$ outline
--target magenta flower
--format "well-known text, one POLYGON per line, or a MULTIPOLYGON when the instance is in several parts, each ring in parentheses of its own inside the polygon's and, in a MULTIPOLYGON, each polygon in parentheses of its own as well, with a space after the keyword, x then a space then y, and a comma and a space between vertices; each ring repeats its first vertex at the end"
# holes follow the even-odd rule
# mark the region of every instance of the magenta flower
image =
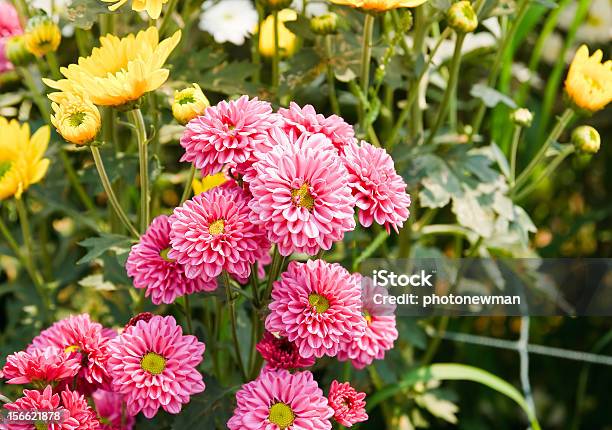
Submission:
POLYGON ((167 256, 170 250, 170 225, 169 218, 162 214, 153 220, 144 235, 140 237, 140 242, 132 247, 126 265, 128 275, 133 278, 135 288, 146 288, 146 297, 150 296, 153 303, 157 305, 163 303, 170 304, 174 302, 177 297, 203 291, 213 291, 218 287, 215 279, 201 278, 190 279, 185 275, 183 266, 167 256))
POLYGON ((96 411, 100 419, 102 425, 100 430, 132 430, 135 422, 135 417, 123 413, 125 410, 125 402, 122 395, 111 391, 97 390, 91 395, 95 406, 96 411))
MULTIPOLYGON (((77 392, 72 392, 69 390, 64 391, 60 394, 54 394, 51 386, 47 386, 43 391, 31 390, 23 390, 23 396, 12 403, 5 404, 4 408, 10 411, 41 411, 58 412, 61 416, 59 420, 52 419, 47 426, 47 430, 95 430, 99 428, 100 424, 84 397, 77 392)), ((34 422, 28 423, 18 423, 5 425, 7 430, 38 430, 40 427, 34 422)))
POLYGON ((148 321, 141 320, 129 327, 109 344, 111 355, 109 359, 109 370, 112 377, 114 391, 125 396, 128 414, 133 416, 142 411, 146 418, 154 417, 161 406, 168 413, 176 414, 180 412, 183 404, 188 403, 191 395, 204 391, 205 387, 201 374, 197 371, 197 367, 202 361, 205 348, 204 343, 199 342, 195 336, 183 335, 182 329, 171 316, 165 317, 155 316, 148 321))
POLYGON ((337 380, 333 380, 329 391, 328 400, 329 404, 334 411, 334 418, 337 422, 346 427, 350 427, 355 423, 367 421, 368 417, 365 408, 366 404, 365 400, 366 394, 362 392, 357 392, 348 382, 340 383, 337 380))
POLYGON ((377 304, 373 298, 377 294, 388 295, 388 291, 383 287, 379 286, 375 286, 370 278, 363 277, 361 281, 362 289, 362 313, 366 326, 364 335, 349 342, 342 345, 338 354, 338 359, 341 361, 351 360, 353 365, 357 368, 361 369, 372 363, 374 359, 383 359, 386 351, 392 349, 395 341, 398 337, 398 332, 396 328, 395 305, 381 304, 377 304))
POLYGON ((302 107, 291 101, 289 108, 281 108, 278 112, 283 119, 283 123, 282 127, 285 132, 297 138, 303 135, 309 136, 315 134, 320 133, 324 135, 329 139, 340 154, 344 154, 344 148, 355 140, 354 128, 337 115, 332 115, 327 118, 320 114, 317 114, 313 106, 309 105, 302 107))
POLYGON ((32 354, 36 349, 43 349, 49 346, 56 347, 74 357, 82 364, 78 376, 81 382, 87 385, 108 385, 109 379, 106 364, 108 357, 108 345, 109 339, 105 330, 102 325, 96 322, 92 322, 88 314, 83 314, 75 316, 70 316, 55 323, 35 337, 26 351, 32 354))
POLYGON ((263 371, 257 379, 244 385, 236 394, 237 406, 227 425, 230 430, 284 430, 289 429, 328 430, 332 428, 330 420, 333 412, 317 383, 310 372, 297 372, 292 374, 285 370, 263 371))
POLYGON ((410 197, 406 192, 406 182, 396 173, 393 160, 383 148, 377 148, 366 142, 362 141, 360 146, 355 143, 347 146, 343 158, 349 174, 348 179, 356 200, 356 205, 360 209, 358 214, 359 222, 365 227, 370 227, 373 222, 384 226, 389 233, 391 225, 397 233, 409 216, 410 197))
POLYGON ((335 356, 343 344, 363 335, 365 328, 365 321, 361 313, 361 294, 359 277, 351 274, 340 265, 328 263, 322 260, 309 260, 305 263, 291 262, 286 272, 281 275, 281 279, 273 284, 272 301, 269 305, 270 312, 265 323, 266 329, 271 332, 277 332, 282 336, 287 337, 289 341, 295 343, 301 356, 307 358, 312 357, 335 356))
POLYGON ((207 108, 204 115, 197 117, 188 123, 180 143, 186 151, 180 161, 192 162, 205 175, 221 172, 225 165, 235 167, 240 164, 247 163, 251 154, 259 148, 268 146, 268 131, 278 123, 278 117, 273 113, 270 103, 243 96, 234 101, 222 101, 214 107, 207 108))
POLYGON ((250 222, 251 211, 248 206, 249 198, 246 192, 233 183, 227 186, 218 187, 194 197, 175 209, 170 221, 171 225, 170 239, 172 248, 168 256, 184 266, 185 275, 189 278, 202 278, 209 279, 219 276, 223 270, 242 280, 248 278, 251 269, 250 265, 264 256, 268 251, 270 246, 261 227, 250 222))
POLYGON ((24 351, 17 352, 8 356, 2 372, 8 384, 25 384, 32 383, 45 386, 51 384, 57 384, 67 379, 75 376, 79 371, 81 367, 81 363, 79 357, 72 357, 53 345, 45 348, 31 350, 30 352, 24 351))
POLYGON ((253 212, 251 220, 264 228, 270 240, 277 245, 281 254, 287 256, 294 252, 301 252, 314 255, 321 249, 329 250, 335 241, 342 240, 344 233, 354 229, 354 199, 347 180, 348 174, 340 158, 327 138, 320 134, 309 136, 302 136, 294 143, 287 141, 276 146, 253 165, 256 174, 248 186, 253 198, 249 204, 253 212))
POLYGON ((18 35, 23 33, 18 14, 13 5, 7 2, 0 1, 0 73, 2 73, 13 68, 12 64, 6 59, 5 50, 6 40, 13 35, 18 35))
POLYGON ((272 370, 281 369, 290 370, 309 367, 315 364, 315 357, 305 358, 299 355, 298 349, 294 343, 290 342, 287 338, 274 336, 272 333, 266 331, 261 341, 256 346, 257 351, 260 353, 266 362, 266 369, 272 370))

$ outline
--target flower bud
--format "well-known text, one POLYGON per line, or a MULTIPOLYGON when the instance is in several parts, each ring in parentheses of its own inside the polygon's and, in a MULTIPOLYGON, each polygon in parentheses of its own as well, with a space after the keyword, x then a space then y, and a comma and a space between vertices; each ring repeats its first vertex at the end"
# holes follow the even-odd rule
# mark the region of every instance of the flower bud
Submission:
POLYGON ((26 27, 25 36, 25 44, 29 52, 38 57, 41 57, 51 52, 55 52, 59 46, 61 41, 61 31, 58 25, 47 15, 40 15, 30 18, 26 27))
POLYGON ((17 67, 21 67, 29 65, 34 59, 33 55, 27 50, 25 43, 25 37, 22 35, 17 35, 9 38, 6 43, 5 48, 5 53, 6 57, 13 65, 17 67))
POLYGON ((101 126, 101 117, 98 108, 90 101, 79 95, 68 93, 62 93, 52 104, 53 113, 51 117, 51 122, 56 128, 59 134, 68 142, 78 145, 84 145, 91 144, 99 133, 101 126))
POLYGON ((193 87, 189 87, 175 93, 172 108, 173 116, 180 124, 184 125, 193 119, 203 114, 206 108, 210 106, 209 101, 202 91, 198 84, 193 83, 193 87))
POLYGON ((413 17, 412 12, 408 9, 400 9, 400 28, 403 33, 405 33, 411 30, 413 25, 413 17))
POLYGON ((582 125, 573 130, 571 138, 574 145, 577 150, 584 153, 594 154, 598 152, 600 147, 601 141, 600 135, 596 129, 592 127, 587 125, 582 125))
POLYGON ((323 35, 336 34, 338 25, 338 18, 337 14, 333 13, 328 13, 323 15, 313 17, 310 22, 310 27, 314 34, 323 35))
MULTIPOLYGON (((298 47, 298 41, 296 35, 289 30, 285 25, 286 22, 297 20, 297 13, 291 9, 284 9, 278 12, 278 35, 279 55, 284 58, 292 56, 296 51, 298 47)), ((259 50, 262 55, 269 58, 273 57, 275 48, 274 37, 274 18, 272 14, 263 21, 261 26, 259 42, 259 50)))
POLYGON ((530 127, 532 123, 533 119, 533 115, 528 109, 524 108, 518 108, 513 111, 510 116, 513 123, 522 127, 530 127))
POLYGON ((448 25, 456 31, 458 32, 465 33, 473 32, 478 26, 478 18, 469 0, 462 0, 451 5, 447 13, 447 17, 448 25))
POLYGON ((284 9, 288 7, 292 4, 292 0, 263 0, 262 3, 268 10, 273 11, 278 11, 284 9))

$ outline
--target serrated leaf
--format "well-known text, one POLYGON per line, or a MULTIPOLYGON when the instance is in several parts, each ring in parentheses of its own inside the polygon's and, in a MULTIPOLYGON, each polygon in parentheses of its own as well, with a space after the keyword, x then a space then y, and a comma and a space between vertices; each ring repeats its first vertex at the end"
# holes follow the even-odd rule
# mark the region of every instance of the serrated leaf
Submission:
POLYGON ((88 263, 99 257, 104 253, 110 250, 120 251, 124 251, 132 245, 133 241, 128 237, 122 235, 112 234, 103 234, 103 235, 86 239, 78 244, 88 249, 88 251, 81 259, 77 261, 77 264, 83 264, 88 263))

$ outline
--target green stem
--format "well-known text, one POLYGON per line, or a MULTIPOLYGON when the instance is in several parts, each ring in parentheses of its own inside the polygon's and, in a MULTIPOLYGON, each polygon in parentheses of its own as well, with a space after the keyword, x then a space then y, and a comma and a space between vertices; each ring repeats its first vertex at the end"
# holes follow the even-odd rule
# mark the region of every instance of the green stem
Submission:
POLYGON ((264 12, 259 0, 255 0, 255 4, 258 16, 257 30, 252 39, 252 61, 255 67, 255 72, 253 78, 253 83, 259 86, 261 79, 261 54, 259 50, 260 38, 261 29, 264 16, 263 17, 264 12))
POLYGON ((237 332, 237 321, 235 305, 235 299, 231 291, 231 284, 230 277, 227 271, 223 271, 223 280, 225 285, 227 302, 229 308, 230 314, 232 338, 237 362, 244 381, 248 381, 248 376, 242 357, 240 345, 237 332))
POLYGON ((538 177, 522 190, 515 195, 514 200, 519 201, 523 199, 536 189, 538 185, 540 185, 543 180, 553 174, 558 167, 565 159, 569 155, 574 152, 574 146, 569 146, 562 151, 561 151, 538 177))
POLYGON ((277 99, 280 99, 278 93, 280 82, 280 62, 279 39, 279 23, 278 10, 273 11, 274 47, 272 66, 272 86, 276 93, 277 99))
POLYGON ((432 143, 438 130, 444 121, 449 107, 449 102, 453 94, 454 94, 458 79, 461 62, 461 52, 463 43, 465 39, 465 33, 461 33, 457 35, 454 52, 451 62, 448 82, 438 112, 434 125, 432 127, 426 144, 432 143))
POLYGON ((146 127, 142 113, 139 108, 129 111, 130 120, 135 127, 139 153, 139 167, 141 194, 140 203, 141 207, 140 224, 140 229, 143 233, 148 226, 150 221, 150 191, 148 161, 148 143, 146 135, 146 127))
POLYGON ((189 296, 190 295, 186 294, 183 297, 183 305, 186 319, 187 329, 187 330, 189 334, 193 334, 193 329, 191 311, 189 296))
POLYGON ((334 114, 340 115, 340 108, 336 92, 335 83, 335 77, 333 63, 333 56, 332 35, 324 35, 325 48, 327 60, 327 79, 328 91, 329 99, 332 110, 334 114))
POLYGON ((92 215, 96 216, 96 207, 92 200, 83 187, 80 182, 77 174, 64 148, 60 148, 59 155, 61 159, 69 181, 72 187, 85 207, 89 210, 92 215))
MULTIPOLYGON (((487 86, 493 88, 496 86, 497 80, 501 66, 507 50, 515 36, 519 26, 527 12, 530 4, 530 0, 521 0, 519 4, 519 8, 516 16, 512 22, 510 29, 504 36, 501 45, 498 50, 489 74, 487 86)), ((481 100, 477 111, 474 117, 472 124, 471 138, 478 134, 487 108, 483 101, 481 100)))
POLYGON ((522 127, 519 125, 515 125, 512 138, 511 154, 510 163, 510 186, 513 187, 515 182, 516 176, 516 166, 518 147, 520 139, 522 127))
POLYGON ((533 157, 531 161, 525 169, 518 177, 511 191, 512 193, 519 189, 527 180, 539 163, 545 156, 547 151, 552 144, 552 143, 556 141, 566 127, 573 118, 575 114, 571 108, 567 108, 559 118, 555 126, 551 131, 544 143, 536 155, 533 157))
POLYGON ((62 79, 62 75, 60 73, 60 69, 58 60, 56 55, 55 52, 50 52, 45 55, 49 69, 52 75, 55 80, 59 80, 62 79))
POLYGON ((367 108, 364 101, 368 99, 368 93, 370 69, 372 52, 372 41, 375 18, 373 14, 365 13, 361 55, 361 64, 360 79, 361 89, 363 96, 360 100, 360 119, 362 132, 365 132, 365 124, 367 108))
POLYGON ((273 283, 277 278, 281 268, 283 259, 279 252, 278 247, 275 247, 272 262, 270 267, 270 271, 268 274, 268 280, 266 289, 262 300, 266 300, 270 297, 273 287, 273 283))
POLYGON ((196 169, 195 165, 192 164, 184 190, 179 205, 181 205, 188 199, 191 194, 193 181, 195 177, 196 169))
POLYGON ((176 8, 178 1, 176 0, 169 0, 168 6, 160 24, 159 29, 159 34, 161 38, 165 35, 172 20, 171 19, 173 13, 176 8))
POLYGON ((135 238, 139 238, 139 233, 132 224, 120 204, 112 188, 111 184, 104 166, 102 158, 98 148, 94 146, 90 147, 96 167, 104 189, 115 212, 121 221, 127 229, 135 238))

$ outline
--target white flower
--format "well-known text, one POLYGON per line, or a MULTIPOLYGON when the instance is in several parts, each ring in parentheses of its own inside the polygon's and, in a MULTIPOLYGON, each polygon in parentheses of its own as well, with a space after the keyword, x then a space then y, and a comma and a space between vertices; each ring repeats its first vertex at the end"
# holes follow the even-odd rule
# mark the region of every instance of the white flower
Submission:
POLYGON ((558 32, 553 32, 544 42, 542 53, 542 58, 546 63, 550 64, 554 64, 558 60, 562 50, 564 42, 562 37, 558 32))
POLYGON ((256 29, 258 18, 258 13, 250 0, 222 0, 215 4, 210 1, 206 1, 202 6, 203 11, 200 17, 199 28, 211 34, 217 43, 221 43, 230 42, 236 45, 242 45, 248 37, 253 34, 256 29))
MULTIPOLYGON (((576 36, 577 42, 598 43, 607 43, 612 41, 612 0, 593 0, 590 5, 586 18, 577 29, 576 36)), ((575 17, 577 9, 577 2, 572 2, 559 14, 559 27, 565 30, 569 29, 575 17)))

